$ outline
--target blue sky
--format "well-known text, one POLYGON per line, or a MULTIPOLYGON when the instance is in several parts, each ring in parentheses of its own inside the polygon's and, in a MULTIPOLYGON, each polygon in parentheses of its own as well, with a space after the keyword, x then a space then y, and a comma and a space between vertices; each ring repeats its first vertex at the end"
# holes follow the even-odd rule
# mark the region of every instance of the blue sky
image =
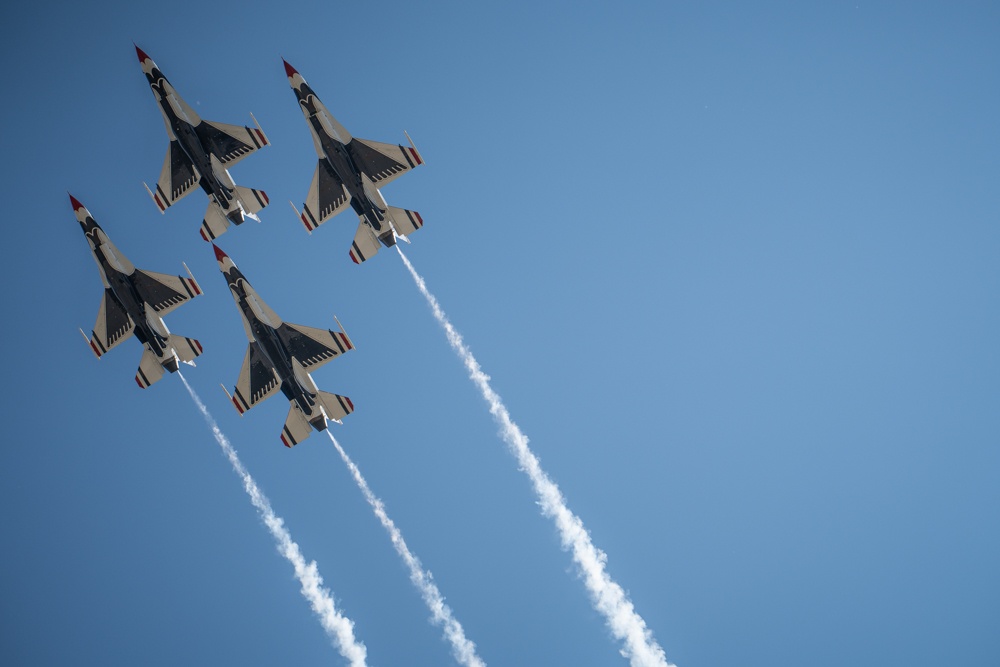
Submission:
POLYGON ((788 2, 726 3, 200 3, 4 6, 0 14, 6 260, 3 264, 8 436, 0 470, 5 546, 0 555, 0 661, 6 664, 342 664, 177 377, 141 392, 133 381, 141 347, 130 340, 97 362, 75 329, 93 327, 102 287, 65 192, 81 200, 136 267, 173 274, 188 263, 207 294, 166 317, 171 331, 200 339, 206 349, 189 377, 308 559, 313 558, 375 665, 455 664, 396 554, 328 439, 314 436, 289 452, 277 440, 288 407, 277 397, 239 418, 217 385, 235 383, 246 344, 238 314, 198 228, 207 200, 196 192, 161 216, 140 184, 156 182, 168 141, 131 43, 143 47, 202 118, 235 124, 256 116, 273 144, 231 169, 237 183, 267 190, 272 206, 218 240, 274 310, 291 323, 332 327, 338 315, 358 349, 313 374, 321 389, 351 396, 357 409, 335 432, 428 570, 488 665, 626 665, 485 408, 398 257, 386 251, 359 268, 346 255, 357 221, 347 212, 308 236, 285 201, 303 201, 317 158, 280 62, 286 57, 354 136, 391 143, 411 134, 427 163, 382 190, 390 204, 420 211, 426 224, 405 250, 477 357, 546 468, 609 559, 608 573, 626 589, 670 661, 678 665, 995 664, 1000 660, 1000 446, 998 333, 1000 13, 992 3, 857 3, 816 8, 788 2))

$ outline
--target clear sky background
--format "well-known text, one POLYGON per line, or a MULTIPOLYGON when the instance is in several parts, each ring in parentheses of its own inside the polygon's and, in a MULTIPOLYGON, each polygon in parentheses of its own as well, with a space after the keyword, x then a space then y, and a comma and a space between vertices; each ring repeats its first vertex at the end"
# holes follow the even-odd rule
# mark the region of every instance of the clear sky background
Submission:
POLYGON ((289 452, 278 440, 288 403, 276 396, 240 419, 217 385, 235 383, 247 342, 236 309, 198 228, 208 200, 197 191, 161 216, 140 184, 156 182, 167 147, 165 130, 131 43, 142 46, 202 118, 238 125, 255 114, 272 143, 230 170, 237 183, 267 190, 271 207, 218 240, 272 308, 288 322, 331 328, 338 314, 358 349, 313 374, 320 388, 352 397, 357 411, 334 430, 437 583, 487 664, 584 667, 625 664, 477 393, 393 250, 357 267, 346 255, 358 220, 348 211, 308 236, 285 201, 303 202, 317 159, 284 73, 282 55, 302 73, 337 118, 357 137, 397 143, 408 129, 427 162, 382 190, 390 204, 420 211, 426 223, 406 249, 510 409, 671 661, 682 667, 726 665, 1000 665, 1000 316, 1000 130, 1000 12, 995 3, 834 3, 820 9, 794 2, 504 3, 180 2, 5 4, 0 12, 4 247, 5 442, 0 467, 4 543, 0 555, 0 662, 9 665, 102 664, 342 665, 177 376, 141 391, 133 380, 141 349, 129 340, 97 362, 76 330, 93 328, 102 286, 65 192, 80 199, 137 268, 177 274, 186 260, 207 294, 166 317, 171 331, 200 339, 206 350, 188 376, 309 559, 314 559, 375 665, 448 665, 453 659, 399 560, 329 441, 316 435, 289 452))

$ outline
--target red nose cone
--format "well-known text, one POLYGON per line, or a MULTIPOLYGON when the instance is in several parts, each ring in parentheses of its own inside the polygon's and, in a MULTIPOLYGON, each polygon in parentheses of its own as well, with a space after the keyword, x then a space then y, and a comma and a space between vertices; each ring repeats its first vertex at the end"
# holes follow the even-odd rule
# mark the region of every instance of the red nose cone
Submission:
POLYGON ((293 67, 286 61, 283 60, 284 66, 286 73, 286 75, 290 78, 296 74, 298 74, 297 70, 293 67))
POLYGON ((147 54, 141 49, 137 46, 135 46, 139 62, 142 63, 146 60, 151 60, 147 54))
POLYGON ((213 247, 215 252, 216 259, 220 262, 225 258, 229 258, 218 246, 213 243, 213 247))
POLYGON ((85 208, 76 198, 71 195, 69 195, 74 211, 80 209, 85 208))

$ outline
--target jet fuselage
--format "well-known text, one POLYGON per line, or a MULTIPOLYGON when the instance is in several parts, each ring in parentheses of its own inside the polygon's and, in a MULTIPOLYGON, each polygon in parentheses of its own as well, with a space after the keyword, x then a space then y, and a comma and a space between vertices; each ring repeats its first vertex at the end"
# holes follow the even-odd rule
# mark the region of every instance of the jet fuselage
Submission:
POLYGON ((350 203, 356 214, 365 220, 382 243, 387 247, 395 246, 395 236, 389 223, 384 209, 372 201, 364 185, 363 174, 351 153, 350 143, 346 144, 330 136, 319 117, 317 105, 312 100, 319 100, 307 84, 303 83, 300 90, 296 91, 301 105, 306 113, 312 132, 323 152, 323 165, 335 173, 344 184, 351 198, 350 203))
POLYGON ((230 288, 235 297, 242 316, 260 351, 278 376, 281 382, 280 389, 288 400, 297 404, 301 411, 309 418, 315 417, 316 403, 313 393, 302 386, 293 369, 291 357, 277 334, 275 328, 260 318, 250 302, 251 297, 245 288, 246 280, 234 265, 229 271, 227 278, 230 288))
POLYGON ((199 185, 208 196, 213 197, 223 210, 227 212, 227 218, 238 224, 244 221, 240 210, 229 212, 234 197, 232 190, 220 181, 215 172, 210 158, 194 128, 196 124, 186 117, 182 106, 176 103, 175 98, 179 97, 176 92, 158 69, 154 68, 150 75, 150 85, 156 97, 165 120, 184 153, 195 166, 200 176, 199 185))
MULTIPOLYGON (((103 280, 135 325, 134 334, 141 344, 149 347, 158 358, 163 359, 167 352, 167 329, 160 317, 148 311, 146 304, 136 288, 133 277, 114 264, 129 263, 111 243, 105 243, 101 237, 106 235, 96 222, 89 216, 86 223, 81 223, 102 276, 103 280), (155 320, 156 324, 163 329, 162 333, 156 330, 150 320, 155 320)), ((177 360, 170 358, 165 367, 171 372, 177 371, 177 360)))

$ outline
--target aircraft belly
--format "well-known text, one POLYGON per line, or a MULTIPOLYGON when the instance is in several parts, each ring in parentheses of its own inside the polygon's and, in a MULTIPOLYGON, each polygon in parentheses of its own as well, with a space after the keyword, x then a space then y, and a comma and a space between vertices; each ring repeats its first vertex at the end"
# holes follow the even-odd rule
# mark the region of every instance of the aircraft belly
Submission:
POLYGON ((258 347, 268 364, 277 374, 282 383, 286 382, 291 374, 291 369, 284 363, 281 355, 276 353, 273 340, 270 340, 271 336, 263 336, 257 335, 257 341, 258 347))
POLYGON ((342 144, 336 144, 331 140, 328 139, 323 142, 323 151, 327 160, 338 176, 348 187, 350 192, 353 196, 358 192, 356 188, 351 188, 357 181, 358 170, 345 153, 346 149, 342 144))
POLYGON ((367 220, 366 210, 362 203, 359 199, 352 196, 350 203, 355 213, 360 217, 365 217, 367 220))
POLYGON ((134 332, 135 337, 159 359, 163 359, 166 348, 161 342, 160 337, 153 331, 149 328, 148 324, 143 321, 141 323, 137 322, 134 332))
POLYGON ((196 166, 202 174, 206 173, 207 161, 204 150, 194 130, 187 124, 174 133, 178 136, 178 143, 182 151, 191 163, 196 166))
POLYGON ((141 329, 147 328, 145 324, 145 313, 142 303, 136 300, 127 280, 123 279, 119 274, 117 282, 118 288, 112 288, 112 292, 121 304, 125 311, 136 325, 137 332, 141 329))
POLYGON ((296 400, 296 395, 293 387, 287 378, 283 378, 281 382, 280 388, 285 398, 291 402, 296 400))
POLYGON ((300 410, 307 420, 314 416, 313 402, 310 396, 301 386, 290 372, 288 376, 282 378, 281 390, 289 402, 300 410))
POLYGON ((200 176, 199 184, 207 193, 211 194, 212 190, 212 180, 213 172, 211 162, 193 130, 189 126, 185 132, 179 135, 179 145, 182 151, 190 162, 195 168, 200 176))
POLYGON ((276 350, 268 349, 276 344, 272 341, 267 345, 260 345, 261 350, 267 358, 272 368, 280 380, 280 390, 289 402, 296 406, 305 416, 307 420, 315 416, 314 402, 310 393, 302 384, 295 375, 294 370, 285 360, 286 356, 282 354, 275 354, 276 350))
POLYGON ((281 390, 288 400, 294 400, 301 390, 296 381, 291 366, 287 363, 286 358, 273 330, 264 331, 257 331, 257 344, 261 353, 281 382, 281 390))

